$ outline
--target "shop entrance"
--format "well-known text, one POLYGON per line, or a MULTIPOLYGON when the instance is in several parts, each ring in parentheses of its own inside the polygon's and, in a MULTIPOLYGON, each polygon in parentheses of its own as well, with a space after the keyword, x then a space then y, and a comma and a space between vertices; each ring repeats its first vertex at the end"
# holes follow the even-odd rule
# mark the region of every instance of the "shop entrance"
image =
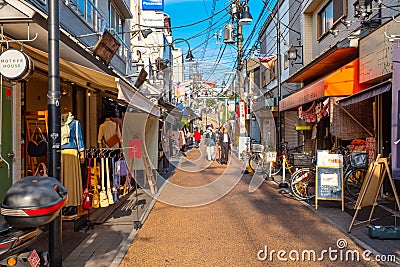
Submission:
POLYGON ((1 150, 0 169, 0 200, 2 200, 7 190, 12 184, 12 158, 10 159, 7 155, 13 153, 13 128, 12 121, 13 123, 12 104, 12 85, 2 80, 1 97, 1 119, 2 125, 0 125, 1 134, 0 145, 1 150), (8 167, 7 162, 9 165, 8 167))

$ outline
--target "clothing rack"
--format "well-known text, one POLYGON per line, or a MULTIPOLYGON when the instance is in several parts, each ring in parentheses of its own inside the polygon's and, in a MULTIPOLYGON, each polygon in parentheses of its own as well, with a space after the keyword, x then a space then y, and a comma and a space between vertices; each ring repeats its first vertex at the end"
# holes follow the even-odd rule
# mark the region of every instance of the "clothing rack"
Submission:
POLYGON ((89 149, 85 149, 85 158, 109 158, 113 157, 114 158, 119 157, 123 157, 123 155, 122 151, 120 151, 119 147, 118 149, 108 148, 87 148, 89 149))
MULTIPOLYGON (((101 159, 101 158, 105 159, 109 159, 113 158, 116 161, 120 160, 124 160, 125 158, 123 151, 119 148, 96 148, 92 147, 84 150, 85 159, 101 159)), ((132 174, 129 174, 125 179, 127 193, 132 188, 131 184, 132 174)), ((114 177, 114 173, 113 172, 114 166, 110 163, 111 168, 111 176, 114 177)), ((113 179, 113 183, 114 185, 114 181, 113 179)))

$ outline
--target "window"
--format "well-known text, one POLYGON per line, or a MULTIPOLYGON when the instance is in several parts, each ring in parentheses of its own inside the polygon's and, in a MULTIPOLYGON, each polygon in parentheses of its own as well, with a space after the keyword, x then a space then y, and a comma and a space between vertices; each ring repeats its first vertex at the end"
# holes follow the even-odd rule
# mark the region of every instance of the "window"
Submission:
MULTIPOLYGON (((119 40, 120 41, 124 41, 124 21, 121 16, 118 12, 115 7, 112 3, 110 3, 109 14, 109 22, 110 28, 112 28, 117 36, 119 40)), ((123 56, 124 52, 123 50, 123 46, 121 46, 118 52, 119 56, 123 56)))
POLYGON ((111 28, 113 28, 117 34, 119 38, 123 40, 123 35, 124 21, 119 14, 115 8, 113 4, 110 4, 110 14, 109 18, 110 22, 109 21, 110 27, 111 28))
POLYGON ((319 15, 320 19, 320 36, 321 36, 327 33, 332 28, 333 24, 333 2, 331 1, 320 11, 319 15))
POLYGON ((83 18, 87 23, 93 27, 94 27, 93 21, 94 13, 94 4, 92 1, 88 0, 73 0, 68 2, 70 7, 72 7, 75 12, 79 14, 79 16, 83 18))
POLYGON ((344 0, 330 0, 318 13, 318 37, 324 36, 325 34, 329 32, 330 28, 331 30, 335 24, 340 21, 341 18, 345 17, 347 12, 346 3, 344 0))

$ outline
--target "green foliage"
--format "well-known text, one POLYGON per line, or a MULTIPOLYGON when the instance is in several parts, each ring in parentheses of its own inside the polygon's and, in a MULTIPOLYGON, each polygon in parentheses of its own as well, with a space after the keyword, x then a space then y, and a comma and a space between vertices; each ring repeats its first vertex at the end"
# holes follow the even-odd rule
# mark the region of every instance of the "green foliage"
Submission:
POLYGON ((207 99, 206 102, 206 106, 209 107, 215 107, 216 105, 216 100, 214 99, 207 99))

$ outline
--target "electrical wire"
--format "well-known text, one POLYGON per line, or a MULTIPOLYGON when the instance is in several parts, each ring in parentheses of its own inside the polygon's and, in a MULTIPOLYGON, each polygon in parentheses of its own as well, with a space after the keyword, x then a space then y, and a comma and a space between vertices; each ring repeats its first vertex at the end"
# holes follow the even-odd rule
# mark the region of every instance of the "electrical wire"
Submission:
MULTIPOLYGON (((213 0, 213 2, 211 12, 211 17, 209 21, 209 25, 206 37, 206 39, 209 39, 210 34, 211 30, 211 27, 213 23, 213 15, 215 11, 216 1, 218 0, 213 0)), ((206 51, 207 49, 207 47, 208 41, 203 48, 202 54, 201 54, 200 58, 203 59, 206 51)))
MULTIPOLYGON (((229 8, 228 7, 224 7, 224 8, 218 11, 218 12, 211 16, 196 22, 190 24, 175 26, 171 27, 167 27, 161 26, 163 27, 152 26, 152 28, 159 29, 176 29, 189 27, 194 26, 196 25, 204 22, 207 21, 213 17, 217 16, 218 15, 224 11, 225 11, 229 8)), ((133 24, 136 26, 143 27, 150 27, 147 25, 137 24, 133 24)))

